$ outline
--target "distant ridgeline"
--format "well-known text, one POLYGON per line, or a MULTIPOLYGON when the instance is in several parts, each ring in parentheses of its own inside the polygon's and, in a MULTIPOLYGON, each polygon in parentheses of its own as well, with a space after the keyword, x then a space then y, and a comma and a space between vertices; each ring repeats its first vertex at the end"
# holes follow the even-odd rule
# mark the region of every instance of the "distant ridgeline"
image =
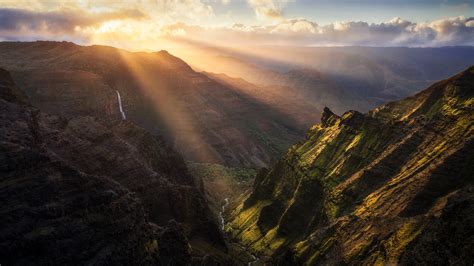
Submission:
POLYGON ((315 125, 308 131, 306 140, 292 147, 283 158, 270 169, 261 171, 255 180, 253 192, 232 214, 228 230, 233 236, 272 261, 281 265, 298 264, 365 264, 388 263, 441 265, 446 264, 471 264, 474 260, 474 133, 474 66, 449 79, 437 83, 412 97, 383 105, 365 114, 353 111, 347 112, 340 117, 325 109, 320 124, 315 125))
POLYGON ((15 81, 30 99, 31 104, 38 107, 41 111, 66 117, 87 116, 99 117, 112 115, 123 118, 144 128, 154 134, 160 134, 169 142, 189 161, 205 163, 218 163, 236 167, 260 167, 269 165, 272 159, 278 158, 294 143, 304 137, 304 130, 319 119, 318 111, 313 107, 294 101, 286 105, 284 110, 279 110, 269 102, 265 102, 260 98, 273 99, 272 94, 267 93, 256 100, 253 93, 249 92, 253 87, 241 88, 239 83, 221 80, 195 71, 185 62, 165 51, 148 53, 142 52, 130 52, 112 47, 100 46, 81 46, 66 42, 0 42, 0 65, 9 71, 15 81))

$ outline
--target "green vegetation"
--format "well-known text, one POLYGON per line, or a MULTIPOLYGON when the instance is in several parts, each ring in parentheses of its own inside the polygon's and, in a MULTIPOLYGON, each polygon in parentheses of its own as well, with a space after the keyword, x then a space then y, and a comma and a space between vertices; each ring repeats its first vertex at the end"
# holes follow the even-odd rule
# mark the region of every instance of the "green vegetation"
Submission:
POLYGON ((227 167, 221 164, 203 163, 188 162, 188 167, 191 172, 197 177, 208 180, 213 181, 217 179, 222 179, 239 182, 252 182, 258 170, 252 168, 234 167, 227 167))
POLYGON ((187 162, 188 168, 193 176, 197 179, 197 183, 203 185, 204 194, 210 203, 212 209, 216 215, 221 211, 221 208, 225 201, 225 199, 232 201, 242 195, 245 191, 249 190, 257 173, 257 170, 252 168, 234 167, 228 167, 219 164, 203 163, 187 162))
POLYGON ((352 110, 339 117, 327 109, 323 115, 322 123, 314 126, 308 131, 306 140, 292 147, 275 167, 256 181, 255 189, 246 202, 238 207, 231 215, 229 231, 237 239, 259 253, 270 255, 277 259, 285 254, 292 254, 293 260, 307 264, 397 264, 405 255, 411 244, 425 233, 424 228, 438 217, 433 214, 446 206, 435 202, 445 202, 467 184, 472 184, 473 169, 467 159, 472 157, 472 144, 474 133, 474 97, 472 88, 474 68, 449 80, 437 83, 428 89, 412 97, 377 108, 365 115, 352 110))
POLYGON ((159 249, 158 242, 156 239, 155 239, 148 241, 145 245, 145 251, 148 253, 157 253, 159 249))

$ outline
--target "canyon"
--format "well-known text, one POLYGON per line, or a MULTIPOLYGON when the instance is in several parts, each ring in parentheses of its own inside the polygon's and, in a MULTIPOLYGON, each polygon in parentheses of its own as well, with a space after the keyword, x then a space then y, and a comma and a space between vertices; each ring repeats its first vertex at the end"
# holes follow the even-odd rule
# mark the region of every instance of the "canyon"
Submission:
MULTIPOLYGON (((207 68, 186 62, 167 52, 131 52, 107 46, 82 46, 67 42, 0 42, 0 200, 0 262, 7 265, 46 264, 229 265, 462 264, 473 262, 474 144, 474 66, 453 75, 471 59, 448 61, 446 69, 419 70, 421 79, 399 69, 418 69, 421 63, 408 64, 404 55, 416 50, 347 47, 347 52, 339 57, 345 65, 342 79, 328 72, 331 64, 294 68, 290 65, 247 60, 243 57, 219 57, 207 68), (368 74, 357 84, 355 72, 368 74), (428 82, 432 85, 420 90, 428 82)), ((416 58, 432 62, 456 53, 448 48, 421 51, 416 58), (434 50, 443 55, 430 57, 434 50)), ((334 56, 341 48, 301 51, 293 60, 300 63, 309 55, 334 56)), ((286 51, 282 48, 271 48, 269 53, 286 51)), ((459 47, 460 55, 471 50, 459 47)))

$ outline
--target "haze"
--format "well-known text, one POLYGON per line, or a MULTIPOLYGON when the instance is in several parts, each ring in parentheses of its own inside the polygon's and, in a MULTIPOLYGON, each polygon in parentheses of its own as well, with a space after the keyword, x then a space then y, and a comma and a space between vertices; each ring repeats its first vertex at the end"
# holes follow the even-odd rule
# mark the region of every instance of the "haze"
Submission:
POLYGON ((123 0, 0 0, 0 219, 0 265, 362 265, 472 265, 474 245, 474 1, 459 0, 123 0))

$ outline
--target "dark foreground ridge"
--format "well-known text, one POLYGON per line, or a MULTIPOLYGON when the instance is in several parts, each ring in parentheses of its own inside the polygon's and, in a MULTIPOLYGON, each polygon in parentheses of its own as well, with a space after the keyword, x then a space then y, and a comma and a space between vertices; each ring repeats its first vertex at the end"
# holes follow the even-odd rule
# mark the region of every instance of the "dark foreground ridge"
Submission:
POLYGON ((177 265, 215 261, 226 261, 226 248, 216 220, 212 216, 200 190, 196 186, 186 167, 182 158, 161 139, 125 120, 106 117, 79 116, 67 118, 47 114, 28 104, 28 100, 15 85, 7 71, 0 68, 0 203, 0 262, 5 265, 39 265, 91 264, 96 265, 144 265, 148 264, 177 265))
POLYGON ((285 156, 269 170, 262 171, 256 178, 253 192, 232 212, 228 227, 231 234, 273 264, 289 265, 306 264, 401 264, 454 265, 471 264, 474 260, 474 167, 474 66, 449 79, 439 82, 410 98, 381 106, 365 114, 354 111, 347 112, 340 117, 325 108, 321 123, 314 126, 309 130, 306 140, 292 147, 285 156))

